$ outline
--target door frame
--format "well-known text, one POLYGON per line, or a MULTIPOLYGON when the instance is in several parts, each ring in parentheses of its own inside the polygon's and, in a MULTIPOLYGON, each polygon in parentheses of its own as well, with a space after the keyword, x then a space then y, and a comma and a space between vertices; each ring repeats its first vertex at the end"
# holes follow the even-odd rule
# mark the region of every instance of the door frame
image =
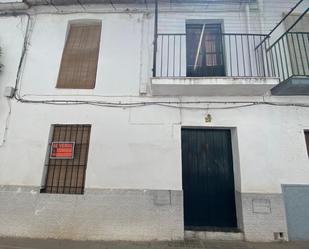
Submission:
MULTIPOLYGON (((238 140, 237 127, 229 126, 203 126, 185 125, 181 125, 180 130, 180 144, 182 143, 181 134, 183 129, 194 129, 217 130, 230 130, 231 136, 232 157, 234 181, 234 190, 235 200, 236 218, 237 226, 236 230, 240 231, 244 231, 243 218, 242 206, 241 195, 241 179, 240 162, 239 151, 238 140)), ((181 169, 181 182, 182 190, 183 192, 182 171, 182 148, 180 145, 181 169)), ((222 229, 221 232, 229 232, 222 229)), ((183 203, 183 210, 184 208, 184 201, 183 203)), ((188 230, 185 228, 184 226, 184 230, 188 230)), ((194 230, 199 230, 198 228, 194 230)), ((184 215, 183 218, 184 221, 184 215)))

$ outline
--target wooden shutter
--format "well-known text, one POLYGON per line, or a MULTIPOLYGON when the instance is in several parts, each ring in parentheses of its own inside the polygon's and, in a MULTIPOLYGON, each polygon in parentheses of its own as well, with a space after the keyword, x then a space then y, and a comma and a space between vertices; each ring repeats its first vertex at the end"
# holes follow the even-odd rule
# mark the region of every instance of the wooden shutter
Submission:
POLYGON ((58 77, 57 88, 86 89, 93 89, 95 86, 98 58, 100 44, 101 28, 101 23, 94 23, 92 24, 71 24, 62 57, 59 75, 58 77))
POLYGON ((48 156, 47 166, 47 170, 45 186, 40 192, 49 193, 78 194, 82 194, 84 190, 84 186, 86 171, 91 125, 54 125, 53 130, 52 142, 60 142, 64 143, 67 142, 74 143, 74 155, 72 159, 55 159, 48 156))

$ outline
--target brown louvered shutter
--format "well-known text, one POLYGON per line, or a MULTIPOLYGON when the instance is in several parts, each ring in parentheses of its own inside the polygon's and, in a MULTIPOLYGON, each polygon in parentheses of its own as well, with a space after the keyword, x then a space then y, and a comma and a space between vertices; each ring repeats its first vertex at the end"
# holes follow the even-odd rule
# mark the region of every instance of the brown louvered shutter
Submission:
POLYGON ((60 69, 57 84, 57 88, 86 89, 93 89, 95 86, 98 58, 100 44, 101 28, 101 23, 86 24, 82 24, 71 24, 68 36, 66 42, 62 57, 60 69))

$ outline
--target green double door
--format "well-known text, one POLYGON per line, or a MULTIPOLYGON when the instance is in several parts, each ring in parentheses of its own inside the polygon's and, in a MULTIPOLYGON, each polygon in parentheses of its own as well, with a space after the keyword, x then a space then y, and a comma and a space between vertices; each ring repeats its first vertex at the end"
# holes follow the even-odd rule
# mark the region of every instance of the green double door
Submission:
POLYGON ((237 228, 235 201, 234 178, 231 139, 231 135, 230 130, 216 129, 193 129, 182 128, 182 171, 184 199, 184 218, 185 228, 191 230, 207 230, 229 228, 237 228))

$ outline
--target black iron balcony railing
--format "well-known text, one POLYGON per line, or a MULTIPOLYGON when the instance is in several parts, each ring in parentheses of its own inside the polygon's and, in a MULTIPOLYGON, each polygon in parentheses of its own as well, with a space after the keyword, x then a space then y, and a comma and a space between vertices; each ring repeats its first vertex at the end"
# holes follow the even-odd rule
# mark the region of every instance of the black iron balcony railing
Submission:
MULTIPOLYGON (((279 37, 274 41, 270 43, 271 37, 268 37, 262 41, 261 46, 265 46, 265 44, 272 44, 267 46, 266 53, 271 60, 273 65, 272 67, 273 71, 272 74, 281 79, 279 81, 284 81, 293 77, 309 77, 309 30, 307 25, 308 19, 306 16, 309 11, 308 7, 287 30, 279 37), (299 29, 302 30, 300 33, 299 29), (305 32, 302 31, 305 29, 305 32), (303 19, 307 18, 307 20, 303 19)), ((296 6, 303 2, 301 1, 296 5, 296 6)), ((286 18, 291 14, 289 13, 285 18, 286 18)))
POLYGON ((274 43, 267 49, 267 55, 271 57, 273 65, 273 74, 280 78, 281 82, 291 77, 296 76, 309 76, 309 32, 287 32, 282 36, 274 43))
POLYGON ((309 28, 308 24, 309 20, 307 13, 309 12, 308 4, 304 1, 300 0, 267 35, 261 34, 225 33, 222 30, 222 24, 206 20, 202 21, 198 20, 189 20, 186 24, 186 33, 158 34, 158 1, 156 0, 153 65, 153 77, 220 77, 224 76, 233 77, 274 77, 279 78, 281 82, 296 76, 309 79, 309 28), (284 34, 281 30, 285 30, 284 34))
POLYGON ((274 76, 274 69, 267 52, 268 42, 267 35, 257 34, 217 33, 209 33, 200 38, 202 39, 191 37, 187 34, 157 34, 154 67, 155 77, 218 77, 222 76, 237 77, 270 77, 274 76), (265 39, 265 42, 261 42, 265 39))

